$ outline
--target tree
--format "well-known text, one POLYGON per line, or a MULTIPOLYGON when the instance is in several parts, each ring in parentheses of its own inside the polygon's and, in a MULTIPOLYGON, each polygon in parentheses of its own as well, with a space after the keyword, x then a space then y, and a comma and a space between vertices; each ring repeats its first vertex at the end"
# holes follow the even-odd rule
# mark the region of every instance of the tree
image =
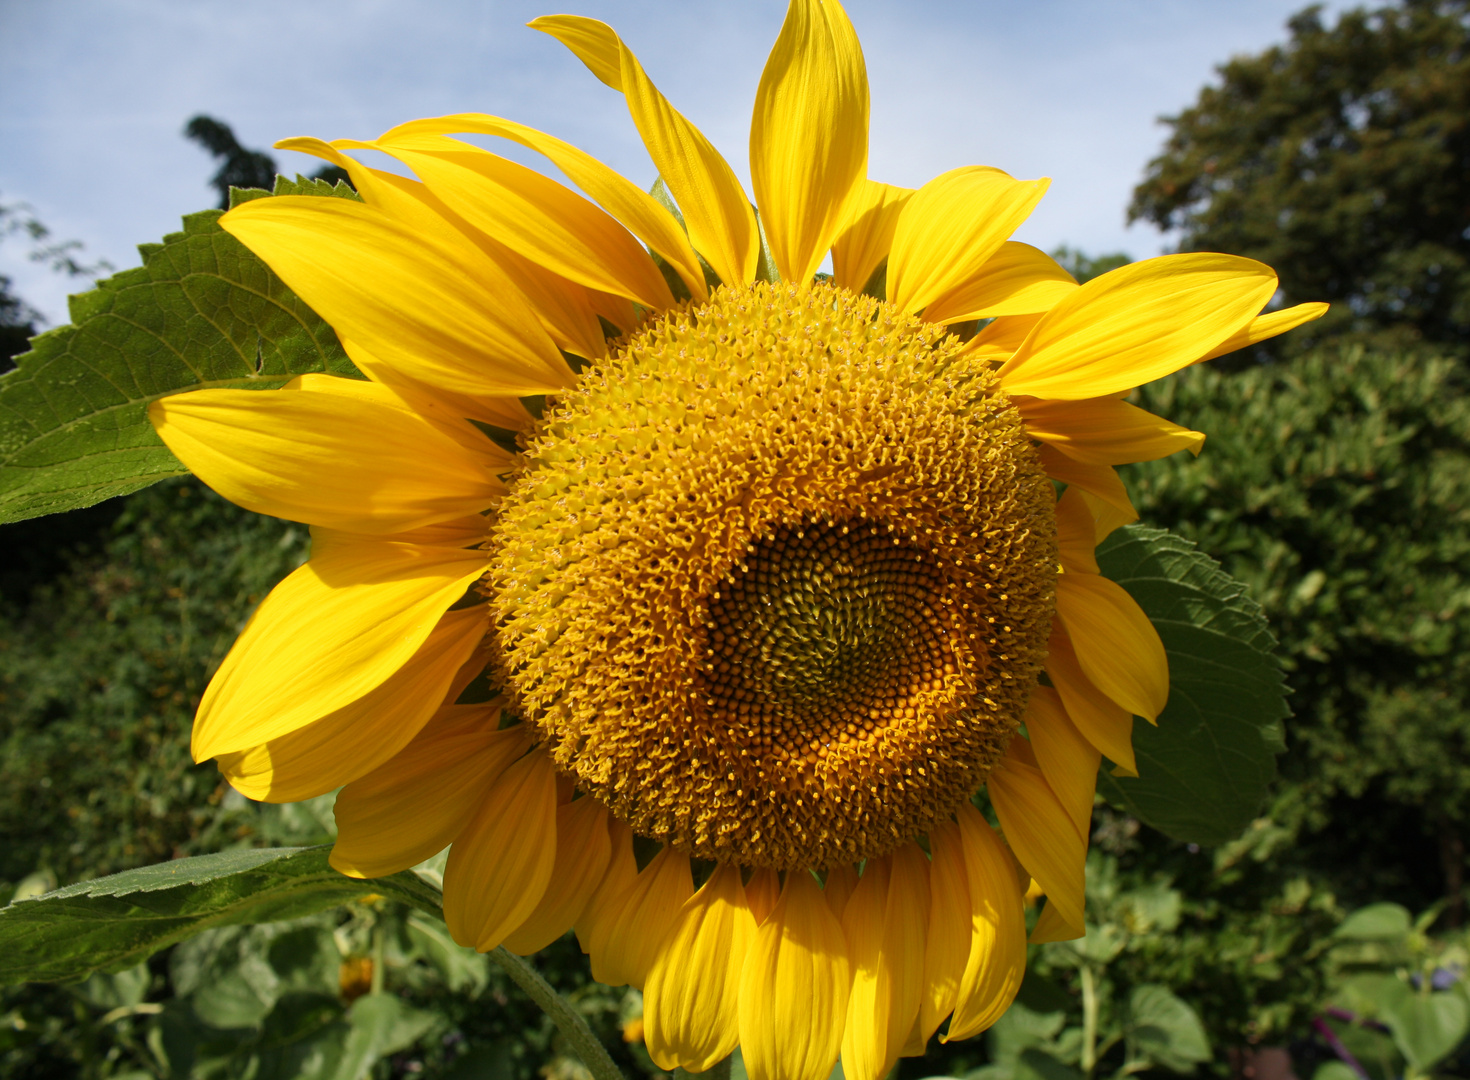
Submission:
POLYGON ((1466 840, 1470 835, 1470 742, 1470 404, 1463 365, 1451 360, 1372 352, 1345 344, 1232 374, 1201 365, 1141 389, 1139 405, 1210 434, 1198 460, 1182 455, 1130 468, 1129 484, 1144 520, 1190 537, 1251 588, 1278 636, 1293 692, 1283 779, 1270 816, 1296 838, 1290 855, 1353 904, 1394 898, 1419 911, 1442 897, 1450 898, 1450 922, 1461 919, 1466 840))
POLYGON ((1195 105, 1164 121, 1173 131, 1134 194, 1128 217, 1181 231, 1180 249, 1226 251, 1261 259, 1281 273, 1283 303, 1324 300, 1335 304, 1327 318, 1280 341, 1279 348, 1299 350, 1333 335, 1358 332, 1400 345, 1421 341, 1465 355, 1470 329, 1470 0, 1404 0, 1402 6, 1348 11, 1329 30, 1314 6, 1290 19, 1288 43, 1219 66, 1220 83, 1203 89, 1195 105))
MULTIPOLYGON (((277 170, 274 158, 266 152, 243 147, 228 124, 201 113, 190 119, 184 129, 185 136, 201 145, 219 161, 221 165, 209 182, 219 194, 219 209, 229 209, 231 187, 272 190, 277 170)), ((326 166, 311 175, 332 183, 349 180, 345 170, 335 166, 326 166)))

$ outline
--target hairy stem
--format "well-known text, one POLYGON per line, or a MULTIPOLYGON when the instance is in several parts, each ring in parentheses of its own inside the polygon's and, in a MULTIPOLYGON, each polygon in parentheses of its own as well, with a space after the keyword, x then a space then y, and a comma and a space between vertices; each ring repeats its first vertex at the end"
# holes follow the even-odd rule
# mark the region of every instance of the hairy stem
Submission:
POLYGON ((1089 1078, 1092 1074, 1097 1060, 1096 1040, 1097 1036, 1098 1006, 1094 972, 1091 965, 1085 964, 1080 968, 1083 1014, 1083 1040, 1081 1052, 1081 1069, 1089 1078))
POLYGON ((530 964, 500 946, 486 954, 504 969, 507 974, 550 1018, 597 1080, 626 1080, 603 1046, 593 1033, 582 1016, 542 978, 530 964))

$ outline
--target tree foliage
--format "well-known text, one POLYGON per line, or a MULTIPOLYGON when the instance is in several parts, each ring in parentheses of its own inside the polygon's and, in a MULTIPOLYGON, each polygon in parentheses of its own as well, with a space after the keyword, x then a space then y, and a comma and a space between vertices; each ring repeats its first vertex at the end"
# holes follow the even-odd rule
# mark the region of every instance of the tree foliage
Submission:
POLYGON ((1197 367, 1139 391, 1140 405, 1210 434, 1202 454, 1132 467, 1130 484, 1145 520, 1172 528, 1215 556, 1261 603, 1279 640, 1292 693, 1283 786, 1272 815, 1306 842, 1294 852, 1356 903, 1395 897, 1419 909, 1463 887, 1463 843, 1470 826, 1470 578, 1470 406, 1462 367, 1451 361, 1374 353, 1348 345, 1233 374, 1197 367))
POLYGON ((1289 350, 1344 332, 1367 332, 1403 344, 1421 340, 1463 352, 1470 329, 1470 0, 1405 0, 1402 6, 1347 11, 1329 28, 1315 6, 1289 20, 1290 40, 1257 55, 1240 57, 1218 67, 1219 83, 1205 87, 1194 105, 1165 120, 1172 133, 1134 194, 1128 220, 1146 220, 1165 230, 1180 230, 1180 249, 1225 251, 1261 259, 1280 272, 1283 302, 1330 301, 1335 308, 1323 321, 1284 340, 1289 350))

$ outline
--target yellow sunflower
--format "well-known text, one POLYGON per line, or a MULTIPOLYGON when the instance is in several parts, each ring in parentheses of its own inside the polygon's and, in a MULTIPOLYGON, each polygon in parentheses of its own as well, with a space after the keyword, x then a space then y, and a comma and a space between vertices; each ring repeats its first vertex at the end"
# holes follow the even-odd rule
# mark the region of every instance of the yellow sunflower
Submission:
POLYGON ((960 167, 913 191, 867 179, 868 88, 859 41, 837 0, 793 0, 758 88, 749 147, 754 206, 724 158, 656 89, 633 54, 606 24, 565 15, 536 20, 625 98, 663 184, 653 196, 569 144, 511 121, 474 113, 408 123, 370 142, 282 141, 347 169, 362 199, 276 196, 241 204, 221 221, 332 325, 367 382, 313 374, 274 392, 200 390, 155 403, 150 416, 166 444, 205 482, 238 505, 312 526, 312 557, 264 600, 207 689, 192 744, 251 798, 291 801, 338 789, 335 867, 365 878, 403 870, 448 847, 444 914, 458 942, 531 954, 574 927, 600 981, 644 988, 646 1046, 660 1067, 705 1071, 740 1045, 753 1080, 821 1080, 839 1056, 850 1080, 878 1080, 948 1021, 947 1039, 967 1038, 995 1022, 1014 997, 1025 966, 1027 888, 1047 897, 1031 941, 1080 935, 1089 818, 1101 755, 1132 774, 1132 718, 1155 719, 1168 697, 1167 661, 1155 630, 1126 592, 1097 573, 1095 543, 1135 514, 1113 466, 1199 448, 1204 438, 1123 401, 1130 388, 1315 318, 1322 304, 1260 316, 1277 283, 1267 266, 1222 254, 1176 254, 1128 266, 1080 286, 1042 251, 1007 239, 1047 189, 990 167, 960 167), (509 139, 544 155, 583 192, 455 138, 465 132, 509 139), (342 152, 361 147, 395 156, 417 180, 367 168, 342 152), (457 703, 482 673, 499 691, 488 704, 457 703), (998 829, 971 802, 986 786, 998 829))

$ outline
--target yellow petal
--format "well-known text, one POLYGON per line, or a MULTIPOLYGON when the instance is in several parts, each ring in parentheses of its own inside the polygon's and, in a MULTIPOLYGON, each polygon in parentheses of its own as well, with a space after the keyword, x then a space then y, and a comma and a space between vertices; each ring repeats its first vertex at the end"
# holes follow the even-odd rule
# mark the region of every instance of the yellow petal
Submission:
POLYGON ((501 702, 480 705, 444 707, 394 758, 343 788, 334 804, 338 833, 330 863, 342 873, 361 878, 381 877, 411 867, 433 856, 455 841, 479 808, 486 790, 512 762, 524 755, 531 743, 524 725, 498 730, 501 702))
POLYGON ((1096 542, 1094 520, 1088 503, 1084 501, 1084 494, 1080 488, 1068 487, 1058 501, 1055 514, 1057 526, 1059 560, 1064 570, 1073 572, 1100 573, 1095 554, 1096 542))
POLYGON ((535 910, 550 881, 557 850, 556 772, 549 755, 538 748, 512 763, 491 784, 482 804, 452 844, 444 875, 444 920, 456 942, 484 952, 495 948, 535 910))
POLYGON ((603 877, 610 861, 611 847, 606 808, 596 800, 585 797, 560 803, 557 809, 557 853, 550 884, 538 907, 524 922, 507 936, 503 944, 509 951, 523 956, 538 952, 562 936, 579 919, 603 877))
POLYGON ((650 308, 663 309, 673 302, 668 286, 649 255, 623 227, 601 209, 552 178, 484 150, 441 135, 401 135, 364 145, 387 152, 409 166, 446 205, 472 226, 539 265, 583 286, 623 295, 650 308))
POLYGON ((1077 401, 1056 401, 1022 397, 1015 402, 1025 422, 1027 435, 1054 447, 1075 460, 1095 465, 1112 465, 1155 460, 1184 449, 1198 455, 1206 435, 1180 426, 1116 398, 1100 398, 1077 401))
POLYGON ((1054 624, 1044 669, 1059 694, 1068 716, 1087 740, 1127 775, 1138 776, 1131 738, 1133 715, 1095 687, 1083 672, 1072 644, 1065 631, 1054 624))
POLYGON ((760 927, 742 973, 739 1006, 740 1043, 749 1080, 826 1080, 840 1051, 851 981, 843 929, 809 872, 790 871, 777 907, 760 927))
MULTIPOLYGON (((1081 500, 1089 508, 1094 524, 1094 533, 1095 543, 1099 544, 1118 528, 1129 523, 1136 518, 1130 503, 1125 511, 1113 502, 1102 498, 1090 491, 1079 486, 1077 490, 1081 500)), ((1108 472, 1116 479, 1116 475, 1110 468, 1108 472)))
POLYGON ((780 893, 780 879, 776 871, 769 868, 757 868, 752 871, 750 880, 745 887, 746 900, 757 925, 763 923, 777 903, 780 893))
POLYGON ((1120 585, 1097 574, 1068 573, 1061 576, 1057 584, 1057 615, 1067 631, 1080 664, 1090 681, 1119 705, 1153 722, 1167 703, 1169 689, 1167 657, 1157 632, 1138 604, 1120 585))
POLYGON ((314 530, 312 558, 275 587, 254 613, 207 688, 195 719, 192 747, 196 760, 257 746, 301 728, 364 697, 398 671, 421 647, 445 612, 487 568, 486 553, 376 540, 314 530))
POLYGON ((957 812, 971 906, 971 941, 964 974, 961 979, 954 1011, 944 1042, 966 1039, 994 1024, 1010 1005, 1020 987, 1026 960, 1025 924, 1021 885, 1013 858, 975 807, 962 803, 957 812))
POLYGON ((1050 256, 1030 245, 1008 240, 975 273, 971 279, 957 283, 950 291, 936 298, 923 310, 926 321, 944 324, 980 318, 1031 314, 1048 310, 1078 288, 1076 280, 1050 256))
POLYGON ((611 852, 607 868, 594 889, 581 915, 573 925, 584 953, 602 956, 606 942, 628 892, 636 882, 638 871, 633 851, 631 829, 609 812, 606 816, 611 852))
POLYGON ((1042 910, 1028 939, 1029 943, 1036 944, 1074 940, 1085 935, 1085 927, 1080 929, 1072 926, 1062 917, 1060 908, 1049 902, 1042 910))
POLYGON ((965 858, 958 827, 954 822, 942 821, 928 832, 932 859, 930 870, 931 898, 925 954, 924 990, 919 1021, 919 1034, 922 1043, 926 1043, 955 1006, 970 947, 972 910, 967 881, 965 858))
POLYGON ((1180 369, 1213 349, 1250 321, 1277 289, 1277 276, 1264 264, 1239 257, 1209 253, 1167 255, 1126 265, 1085 283, 1046 314, 1023 345, 999 372, 1006 393, 1063 399, 1099 398, 1141 385, 1180 369))
POLYGON ((840 921, 843 917, 846 906, 859 880, 855 867, 851 864, 841 864, 828 870, 824 886, 824 894, 833 913, 840 921))
POLYGON ((861 291, 889 253, 899 216, 914 190, 864 179, 857 189, 850 205, 848 219, 832 245, 833 282, 854 292, 861 291))
POLYGON ((1331 305, 1321 302, 1300 304, 1280 311, 1258 316, 1196 362, 1204 362, 1271 338, 1322 317, 1331 305))
POLYGON ((589 949, 594 980, 608 985, 628 985, 641 988, 682 906, 694 892, 688 856, 666 847, 640 872, 607 923, 600 948, 589 949))
POLYGON ((750 134, 751 178, 761 220, 776 266, 784 280, 810 282, 847 219, 850 203, 865 181, 868 153, 869 93, 866 71, 859 40, 839 0, 791 0, 782 29, 767 61, 757 92, 750 134))
POLYGON ((1045 193, 1049 180, 1019 181, 998 169, 970 165, 942 174, 921 187, 905 206, 898 222, 888 263, 887 298, 904 312, 917 312, 973 280, 1045 193))
POLYGON ((924 987, 924 960, 929 901, 929 861, 915 843, 908 842, 888 857, 869 861, 843 916, 843 924, 853 978, 841 1051, 844 1074, 854 1080, 883 1080, 896 1062, 918 1018, 924 987))
POLYGON ((1113 467, 1079 462, 1053 447, 1043 444, 1038 448, 1038 456, 1048 476, 1059 482, 1076 487, 1095 496, 1113 508, 1119 524, 1134 522, 1138 517, 1125 488, 1113 467))
POLYGON ((669 104, 647 76, 637 58, 605 23, 574 16, 560 15, 539 18, 527 25, 551 34, 574 52, 603 81, 624 93, 635 124, 649 154, 682 213, 692 245, 705 258, 723 282, 734 285, 752 280, 760 250, 755 215, 733 170, 697 128, 669 104), (618 57, 617 77, 612 76, 613 55, 618 57))
MULTIPOLYGON (((1059 916, 1081 936, 1084 913, 1085 866, 1088 832, 1079 830, 1067 808, 1051 788, 1041 770, 1024 761, 1011 749, 987 777, 987 787, 1002 829, 1016 857, 1047 894, 1049 906, 1056 906, 1059 916)), ((1026 741, 1019 735, 1012 739, 1012 748, 1026 741)))
MULTIPOLYGON (((469 113, 410 122, 390 130, 381 138, 388 140, 407 134, 479 133, 510 139, 549 158, 566 176, 651 249, 673 265, 697 301, 708 298, 704 277, 688 237, 677 221, 655 198, 592 156, 556 138, 518 123, 485 114, 469 113)), ((621 329, 631 331, 632 325, 612 320, 621 329)), ((614 73, 621 77, 616 67, 621 61, 613 54, 614 73)), ((574 26, 566 32, 577 33, 574 26)))
POLYGON ((703 887, 686 901, 649 974, 644 994, 644 1036, 649 1054, 660 1068, 671 1071, 677 1066, 694 1073, 706 1071, 733 1052, 739 1040, 738 999, 741 972, 756 935, 756 922, 747 905, 738 864, 720 864, 703 887))
POLYGON ((436 426, 402 408, 388 389, 364 382, 361 389, 394 400, 377 402, 313 390, 282 392, 217 389, 183 393, 153 402, 149 417, 165 444, 196 476, 229 500, 255 512, 310 524, 365 533, 394 533, 484 510, 507 490, 495 474, 508 466, 510 458, 486 439, 479 455, 439 431, 436 426))
POLYGON ((412 410, 427 419, 432 419, 444 430, 469 418, 512 432, 529 431, 534 421, 518 397, 494 393, 459 393, 426 383, 379 359, 358 343, 348 338, 341 338, 341 345, 354 365, 374 383, 389 388, 411 406, 412 410))
POLYGON ((488 607, 483 606, 445 613, 423 645, 403 667, 362 698, 306 726, 247 750, 222 755, 217 759, 220 770, 235 789, 257 801, 292 802, 319 796, 369 773, 397 754, 418 732, 446 699, 459 671, 480 644, 488 627, 488 607))
POLYGON ((1089 835, 1100 754, 1071 721, 1055 688, 1039 686, 1033 689, 1025 716, 1027 735, 1040 767, 1052 789, 1066 807, 1079 833, 1089 835))
POLYGON ((963 353, 1002 363, 1010 358, 1025 340, 1042 317, 1042 313, 1025 315, 999 316, 986 325, 964 348, 963 353))
POLYGON ((469 395, 492 393, 523 395, 555 392, 571 386, 575 379, 538 319, 503 270, 487 257, 466 246, 460 233, 444 221, 441 238, 350 199, 282 196, 243 203, 220 219, 220 226, 246 244, 345 339, 355 340, 379 359, 427 385, 469 395))

